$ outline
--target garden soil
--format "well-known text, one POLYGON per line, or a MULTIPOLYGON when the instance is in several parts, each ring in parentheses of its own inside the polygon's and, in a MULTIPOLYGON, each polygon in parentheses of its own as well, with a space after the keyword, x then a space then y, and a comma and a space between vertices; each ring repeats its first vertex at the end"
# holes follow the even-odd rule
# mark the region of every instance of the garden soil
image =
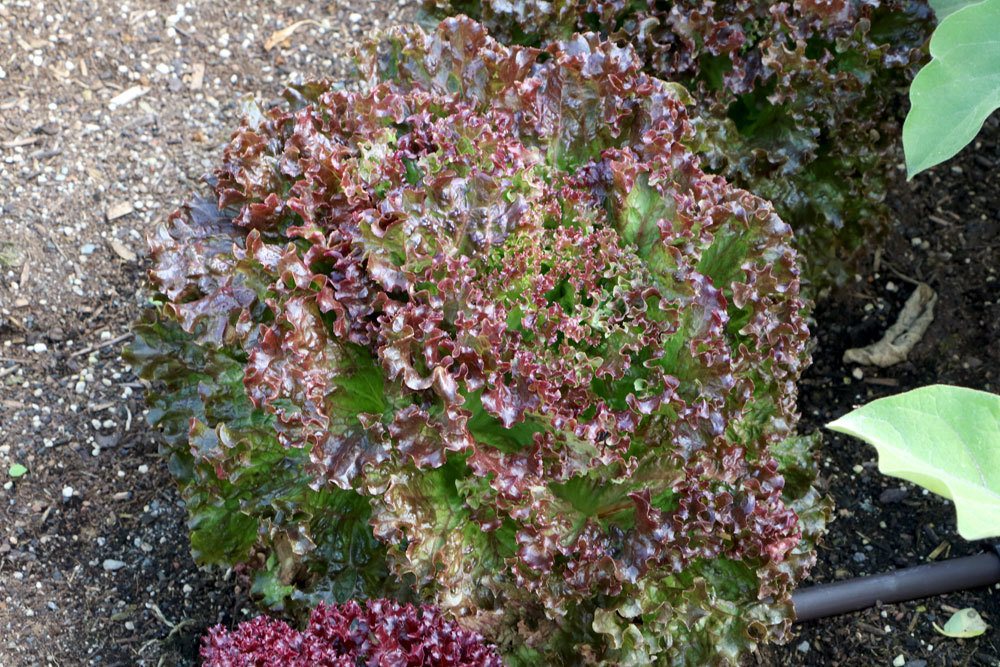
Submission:
MULTIPOLYGON (((76 0, 0 1, 0 667, 39 665, 195 665, 199 637, 212 623, 234 623, 253 614, 245 579, 237 573, 198 571, 189 555, 184 511, 143 417, 142 386, 119 356, 144 297, 145 235, 200 184, 237 121, 242 95, 273 99, 285 82, 315 75, 349 82, 349 50, 367 33, 412 18, 408 2, 276 0, 257 3, 76 0), (14 463, 28 470, 15 480, 7 472, 14 463)), ((1000 134, 995 123, 960 158, 897 188, 892 197, 898 228, 875 244, 856 282, 824 299, 815 310, 815 361, 802 384, 803 425, 810 430, 868 400, 938 381, 1000 391, 1000 134), (856 368, 840 362, 844 350, 878 340, 918 281, 926 282, 940 294, 935 321, 908 361, 888 369, 856 368)), ((872 448, 828 433, 822 455, 823 481, 839 508, 809 584, 874 573, 978 551, 955 534, 952 509, 946 502, 878 474, 872 448)), ((1000 590, 977 590, 800 625, 788 646, 765 649, 747 661, 759 665, 1000 665, 1000 590), (993 628, 978 639, 950 640, 934 632, 954 610, 969 606, 977 608, 993 628)))

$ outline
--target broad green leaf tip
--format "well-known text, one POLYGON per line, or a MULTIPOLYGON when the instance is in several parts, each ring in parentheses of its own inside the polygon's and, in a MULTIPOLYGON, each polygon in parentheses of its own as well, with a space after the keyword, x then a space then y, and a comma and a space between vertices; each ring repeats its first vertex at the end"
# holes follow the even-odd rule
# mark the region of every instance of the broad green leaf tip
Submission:
POLYGON ((16 479, 21 477, 27 473, 28 469, 24 465, 17 463, 10 465, 8 472, 10 477, 16 479))
POLYGON ((870 402, 827 425, 829 429, 862 439, 877 448, 881 473, 915 483, 954 502, 957 514, 958 532, 966 539, 973 540, 1000 536, 1000 396, 983 391, 944 385, 934 385, 870 402))
POLYGON ((930 43, 931 60, 915 77, 910 88, 911 108, 904 122, 903 142, 908 179, 952 157, 973 140, 990 114, 1000 106, 1000 0, 987 0, 975 3, 952 1, 932 4, 940 16, 945 16, 936 29, 930 43))

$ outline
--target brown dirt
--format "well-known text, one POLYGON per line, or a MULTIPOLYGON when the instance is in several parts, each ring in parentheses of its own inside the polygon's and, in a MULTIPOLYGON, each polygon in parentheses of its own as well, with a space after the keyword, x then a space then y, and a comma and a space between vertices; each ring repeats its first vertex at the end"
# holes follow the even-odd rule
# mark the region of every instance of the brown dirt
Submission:
MULTIPOLYGON (((367 32, 407 19, 410 1, 227 3, 215 0, 177 4, 152 0, 76 2, 0 3, 0 348, 0 589, 0 667, 31 665, 192 665, 199 636, 209 624, 239 620, 252 613, 244 592, 228 573, 198 571, 188 553, 184 512, 143 419, 142 388, 118 356, 142 297, 144 235, 193 189, 215 159, 237 117, 239 96, 271 97, 290 79, 321 75, 345 79, 349 47, 367 32), (264 42, 275 31, 305 18, 318 22, 301 25, 287 43, 266 52, 264 42), (113 110, 108 102, 136 85, 149 91, 113 110), (5 474, 13 462, 25 465, 30 472, 15 482, 5 474)), ((817 360, 803 383, 804 424, 815 429, 859 403, 933 382, 949 382, 997 391, 1000 383, 1000 302, 996 298, 1000 250, 1000 199, 1000 134, 994 126, 962 157, 900 188, 893 199, 901 225, 882 243, 878 270, 872 262, 856 284, 816 309, 817 360), (860 381, 839 360, 844 349, 874 341, 895 317, 914 280, 926 280, 941 294, 936 321, 909 361, 886 371, 864 370, 860 381)), ((920 563, 943 541, 956 556, 978 549, 956 537, 948 504, 876 473, 873 451, 856 441, 829 436, 824 454, 824 475, 840 509, 814 575, 819 582, 920 563), (882 493, 895 487, 907 492, 890 503, 882 493)), ((931 627, 954 607, 974 606, 998 629, 1000 606, 996 592, 973 591, 802 625, 790 645, 756 655, 757 664, 887 666, 900 654, 911 665, 1000 665, 1000 633, 960 642, 938 636, 931 627)))

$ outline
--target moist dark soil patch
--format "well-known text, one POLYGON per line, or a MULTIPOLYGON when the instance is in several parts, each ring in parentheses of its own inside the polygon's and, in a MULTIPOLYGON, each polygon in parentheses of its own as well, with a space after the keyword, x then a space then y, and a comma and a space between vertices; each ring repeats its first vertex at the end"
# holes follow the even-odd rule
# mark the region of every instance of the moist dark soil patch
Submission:
MULTIPOLYGON (((975 142, 956 159, 895 188, 890 200, 899 225, 871 250, 859 280, 818 305, 812 329, 816 346, 814 361, 800 384, 801 430, 808 432, 871 400, 938 382, 1000 392, 1000 132, 994 119, 975 142), (928 283, 939 295, 934 322, 906 362, 884 369, 843 364, 843 351, 875 342, 894 321, 917 281, 928 283)), ((982 552, 985 543, 969 543, 957 535, 952 504, 914 486, 879 474, 875 449, 857 440, 826 431, 822 453, 822 476, 838 508, 808 584, 846 579, 926 563, 933 553, 940 559, 982 552)), ((786 646, 766 648, 757 658, 757 664, 826 666, 921 665, 1000 665, 1000 589, 959 592, 927 600, 891 605, 796 626, 794 638, 786 646), (932 624, 943 625, 954 610, 974 606, 992 627, 977 639, 957 640, 938 635, 932 624)))

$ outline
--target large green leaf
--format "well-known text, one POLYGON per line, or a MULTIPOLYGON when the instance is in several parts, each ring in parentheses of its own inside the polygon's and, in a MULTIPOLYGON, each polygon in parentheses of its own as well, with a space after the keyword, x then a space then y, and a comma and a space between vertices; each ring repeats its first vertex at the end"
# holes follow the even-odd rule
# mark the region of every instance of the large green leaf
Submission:
MULTIPOLYGON (((1000 106, 1000 0, 986 0, 960 8, 942 20, 931 39, 930 49, 933 59, 916 76, 910 88, 911 109, 904 124, 903 139, 908 174, 909 178, 955 155, 973 139, 989 115, 1000 106)), ((943 3, 951 9, 956 3, 943 3)))
POLYGON ((916 483, 955 502, 958 520, 958 532, 967 539, 981 539, 1000 535, 1000 396, 981 391, 944 385, 932 385, 894 396, 877 400, 853 411, 828 425, 830 429, 864 439, 878 450, 880 472, 916 483))
POLYGON ((983 0, 930 0, 929 3, 933 9, 939 21, 941 21, 951 14, 970 5, 977 4, 983 0))

